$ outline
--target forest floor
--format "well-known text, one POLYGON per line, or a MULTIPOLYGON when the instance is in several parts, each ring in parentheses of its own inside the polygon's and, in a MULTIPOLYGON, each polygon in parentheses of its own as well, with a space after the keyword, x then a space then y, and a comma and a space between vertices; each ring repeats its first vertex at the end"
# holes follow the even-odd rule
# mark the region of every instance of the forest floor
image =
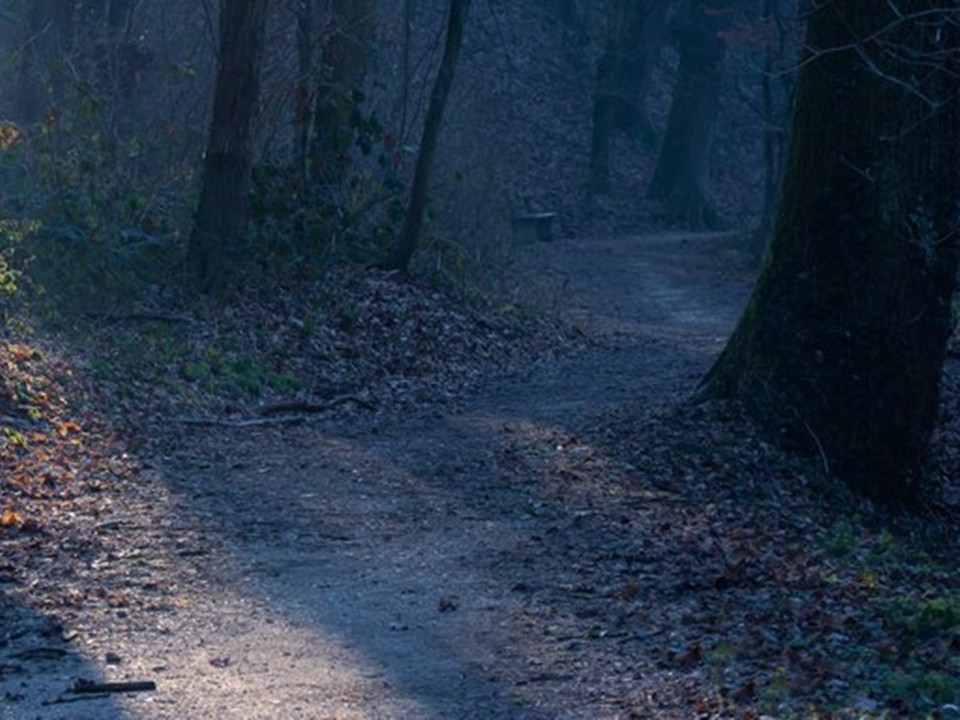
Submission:
MULTIPOLYGON (((942 563, 918 529, 956 537, 947 520, 885 522, 883 512, 850 498, 824 475, 821 460, 786 456, 756 434, 734 405, 684 403, 719 352, 749 293, 751 278, 736 262, 735 236, 674 234, 562 241, 529 249, 525 259, 558 290, 555 321, 517 333, 501 321, 469 313, 382 274, 358 272, 347 281, 353 299, 325 298, 324 322, 251 308, 261 355, 245 355, 223 339, 225 318, 203 317, 201 330, 179 328, 179 317, 102 325, 101 333, 141 365, 141 374, 123 375, 95 331, 84 350, 36 350, 39 340, 4 347, 9 386, 0 413, 5 426, 3 515, 0 519, 0 718, 457 718, 959 717, 960 584, 955 563, 942 563), (234 386, 269 390, 272 406, 246 411, 223 393, 234 386), (155 683, 155 688, 131 692, 75 693, 78 681, 155 683), (204 336, 185 351, 178 332, 204 336), (294 344, 315 359, 296 366, 294 344), (278 406, 285 392, 310 401, 278 406), (185 383, 203 397, 177 396, 185 383)), ((937 438, 940 473, 955 476, 956 430, 949 424, 937 438)), ((956 359, 950 359, 945 409, 957 406, 956 359)))

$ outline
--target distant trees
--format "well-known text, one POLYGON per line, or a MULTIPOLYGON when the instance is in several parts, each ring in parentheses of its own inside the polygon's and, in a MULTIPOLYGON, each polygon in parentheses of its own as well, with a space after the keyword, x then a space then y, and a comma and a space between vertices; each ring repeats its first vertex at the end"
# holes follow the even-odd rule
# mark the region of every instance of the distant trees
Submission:
POLYGON ((724 352, 703 382, 702 395, 741 398, 764 426, 789 440, 816 449, 833 472, 859 491, 884 501, 913 498, 937 412, 939 375, 953 324, 951 303, 956 283, 960 184, 960 12, 929 0, 878 3, 873 0, 834 0, 814 5, 808 19, 807 52, 800 75, 786 175, 768 258, 751 300, 724 352))
POLYGON ((594 192, 604 193, 609 191, 609 151, 612 132, 622 131, 639 143, 651 148, 655 141, 655 133, 647 113, 647 97, 649 80, 661 48, 663 29, 672 0, 613 0, 608 7, 608 35, 603 54, 598 63, 594 89, 591 152, 591 187, 594 192))
MULTIPOLYGON (((458 264, 457 247, 448 252, 446 238, 460 246, 485 236, 507 244, 510 206, 545 177, 536 204, 549 201, 574 228, 582 211, 570 191, 580 183, 575 157, 586 159, 585 139, 590 141, 590 185, 600 193, 607 189, 615 144, 626 138, 639 156, 625 159, 632 178, 650 166, 640 154, 655 152, 655 136, 667 131, 657 182, 670 170, 663 207, 687 207, 678 198, 703 198, 707 137, 696 102, 715 108, 716 81, 690 85, 687 60, 726 39, 744 67, 759 67, 761 59, 748 30, 722 33, 728 4, 755 20, 763 4, 750 0, 558 0, 493 8, 477 17, 476 80, 458 107, 457 157, 434 157, 453 65, 447 61, 435 77, 446 34, 446 60, 460 40, 447 24, 466 3, 447 0, 287 0, 269 5, 242 0, 145 2, 134 0, 8 0, 0 13, 0 47, 7 70, 0 77, 8 107, 2 120, 17 125, 23 162, 9 164, 10 174, 23 172, 22 215, 39 220, 51 261, 50 287, 82 286, 111 303, 88 269, 97 264, 125 301, 135 302, 130 286, 152 287, 170 280, 170 267, 184 267, 197 287, 217 294, 233 281, 241 255, 249 252, 251 278, 290 272, 310 277, 334 256, 406 266, 421 234, 428 188, 444 195, 433 204, 439 262, 458 264), (494 122, 509 130, 508 141, 492 147, 487 133, 494 122), (661 127, 661 113, 679 76, 670 127, 661 127), (258 29, 233 23, 232 17, 256 7, 258 29), (58 263, 61 242, 84 261, 58 263), (428 184, 431 164, 451 182, 428 184), (660 53, 666 43, 684 52, 660 53), (581 130, 593 117, 592 137, 581 130)), ((742 149, 759 156, 760 144, 749 122, 723 136, 725 172, 742 149)), ((724 90, 734 89, 758 106, 756 73, 725 79, 724 90)), ((738 97, 724 106, 735 123, 744 116, 738 97)), ((684 215, 698 219, 710 216, 708 204, 684 215)), ((784 93, 774 86, 775 111, 784 93)), ((798 0, 768 0, 785 6, 798 0)))
POLYGON ((63 101, 67 74, 72 75, 74 84, 85 86, 86 92, 96 92, 98 99, 109 98, 114 105, 119 105, 117 96, 121 90, 129 92, 133 75, 144 70, 149 60, 136 43, 127 43, 124 35, 133 4, 131 0, 70 1, 66 0, 31 0, 22 16, 23 37, 20 64, 20 84, 17 103, 21 119, 26 123, 36 122, 44 110, 63 101))
POLYGON ((693 229, 718 229, 721 223, 708 197, 707 186, 710 144, 718 108, 723 69, 727 46, 721 32, 729 26, 731 18, 729 0, 689 0, 676 25, 676 36, 681 58, 666 131, 648 193, 648 198, 663 202, 669 215, 693 229))
POLYGON ((267 0, 220 0, 219 52, 213 111, 203 169, 201 194, 187 253, 187 269, 201 292, 222 295, 228 293, 236 279, 236 268, 244 243, 249 210, 249 192, 251 168, 251 131, 259 90, 267 6, 267 0))

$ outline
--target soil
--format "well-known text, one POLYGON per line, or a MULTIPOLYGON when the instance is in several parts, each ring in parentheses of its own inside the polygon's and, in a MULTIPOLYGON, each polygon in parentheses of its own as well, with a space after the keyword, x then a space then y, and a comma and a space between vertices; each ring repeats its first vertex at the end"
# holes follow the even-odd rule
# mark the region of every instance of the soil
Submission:
POLYGON ((535 248, 565 288, 564 312, 587 349, 488 379, 468 396, 400 413, 320 417, 296 426, 197 427, 155 426, 137 460, 141 471, 127 489, 79 520, 101 548, 84 570, 105 601, 47 614, 8 604, 0 661, 0 718, 569 718, 690 717, 691 704, 711 681, 678 659, 657 656, 680 643, 679 620, 690 602, 680 590, 711 567, 689 567, 683 581, 675 581, 687 561, 672 545, 695 503, 676 482, 644 465, 643 431, 616 432, 661 417, 686 399, 721 348, 749 292, 750 278, 730 261, 737 239, 729 235, 663 234, 563 241, 535 248), (157 690, 89 696, 65 693, 78 677, 109 681, 154 681, 157 690))

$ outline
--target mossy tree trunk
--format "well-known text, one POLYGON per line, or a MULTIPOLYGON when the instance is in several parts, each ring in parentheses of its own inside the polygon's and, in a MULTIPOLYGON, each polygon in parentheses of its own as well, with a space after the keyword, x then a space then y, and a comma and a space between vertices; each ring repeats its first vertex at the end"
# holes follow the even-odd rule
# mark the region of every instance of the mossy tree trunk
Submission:
POLYGON ((821 453, 833 473, 858 491, 881 500, 904 501, 915 494, 938 407, 938 382, 952 323, 951 307, 957 267, 957 199, 960 195, 958 32, 956 21, 935 12, 935 0, 903 0, 895 5, 871 0, 834 0, 816 5, 808 19, 808 56, 801 70, 787 167, 772 241, 760 279, 745 312, 721 357, 705 379, 700 395, 741 398, 764 427, 821 453))
POLYGON ((661 201, 669 215, 695 230, 720 229, 721 223, 709 199, 707 188, 711 136, 719 104, 719 96, 726 50, 722 31, 730 22, 731 16, 726 0, 713 0, 706 2, 690 0, 686 14, 678 29, 680 64, 665 135, 648 193, 649 199, 661 201))
POLYGON ((263 56, 267 0, 222 0, 220 4, 218 68, 214 93, 214 105, 203 170, 201 194, 188 249, 187 267, 199 291, 221 297, 230 293, 235 287, 248 222, 253 120, 259 94, 260 74, 263 56))

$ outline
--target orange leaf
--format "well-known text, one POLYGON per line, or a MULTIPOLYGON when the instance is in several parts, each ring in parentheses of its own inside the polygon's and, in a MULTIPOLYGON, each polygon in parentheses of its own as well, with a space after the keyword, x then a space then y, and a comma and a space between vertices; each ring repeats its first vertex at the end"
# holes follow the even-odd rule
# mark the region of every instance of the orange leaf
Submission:
POLYGON ((81 428, 78 424, 72 421, 67 421, 60 425, 58 429, 58 433, 61 437, 65 437, 71 431, 75 432, 79 432, 81 428))
POLYGON ((6 507, 0 515, 0 527, 11 527, 20 524, 24 518, 18 513, 6 507))

